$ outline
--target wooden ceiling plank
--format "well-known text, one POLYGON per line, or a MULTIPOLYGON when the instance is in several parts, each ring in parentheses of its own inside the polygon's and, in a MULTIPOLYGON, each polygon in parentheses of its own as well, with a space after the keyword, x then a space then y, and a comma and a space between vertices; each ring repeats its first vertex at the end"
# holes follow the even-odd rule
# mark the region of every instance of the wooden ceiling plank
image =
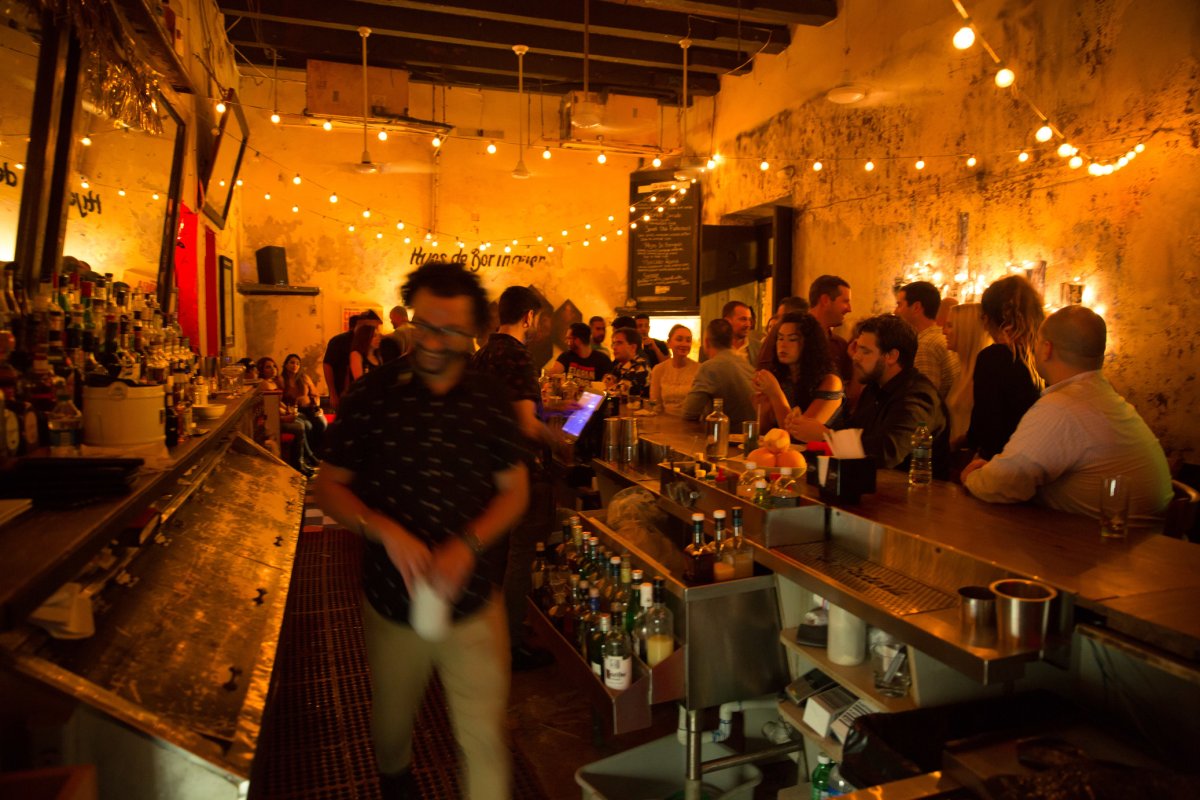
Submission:
POLYGON ((600 0, 601 5, 606 3, 687 14, 696 14, 725 19, 740 20, 745 23, 781 25, 820 26, 827 24, 838 16, 837 0, 600 0))

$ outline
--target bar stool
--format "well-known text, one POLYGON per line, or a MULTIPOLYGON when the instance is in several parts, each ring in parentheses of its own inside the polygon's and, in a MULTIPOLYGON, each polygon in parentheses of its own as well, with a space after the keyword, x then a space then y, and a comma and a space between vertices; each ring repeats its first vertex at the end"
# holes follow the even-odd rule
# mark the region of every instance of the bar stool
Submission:
POLYGON ((1192 537, 1200 504, 1200 492, 1177 480, 1172 480, 1173 497, 1167 508, 1165 515, 1163 533, 1168 536, 1186 541, 1196 541, 1192 537))

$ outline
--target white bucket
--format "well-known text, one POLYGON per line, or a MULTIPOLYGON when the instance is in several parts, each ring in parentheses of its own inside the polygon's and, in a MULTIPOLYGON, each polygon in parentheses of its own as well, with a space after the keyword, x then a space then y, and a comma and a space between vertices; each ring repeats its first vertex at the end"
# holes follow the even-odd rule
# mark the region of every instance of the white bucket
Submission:
POLYGON ((118 447, 160 443, 165 441, 165 402, 163 386, 131 386, 118 380, 106 387, 83 387, 84 444, 95 446, 118 447))

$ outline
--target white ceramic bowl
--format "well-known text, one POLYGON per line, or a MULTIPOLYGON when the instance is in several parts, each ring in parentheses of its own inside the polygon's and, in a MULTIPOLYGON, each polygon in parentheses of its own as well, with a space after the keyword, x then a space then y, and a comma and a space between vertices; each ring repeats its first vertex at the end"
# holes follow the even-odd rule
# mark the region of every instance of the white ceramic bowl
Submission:
POLYGON ((224 404, 209 404, 207 405, 193 405, 193 412, 198 418, 208 420, 220 418, 225 413, 226 407, 224 404))

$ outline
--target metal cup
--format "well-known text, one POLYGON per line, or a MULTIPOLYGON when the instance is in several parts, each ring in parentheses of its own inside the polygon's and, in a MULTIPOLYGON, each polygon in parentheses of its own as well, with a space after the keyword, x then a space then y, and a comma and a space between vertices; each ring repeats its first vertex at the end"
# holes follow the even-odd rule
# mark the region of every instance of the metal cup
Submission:
POLYGON ((621 418, 613 416, 605 419, 604 424, 602 444, 604 460, 615 463, 619 460, 621 427, 621 418))
POLYGON ((968 646, 989 648, 995 646, 997 632, 996 627, 996 594, 984 586, 966 586, 958 589, 960 601, 960 614, 961 634, 964 641, 968 646))
POLYGON ((1003 579, 990 583, 989 588, 996 596, 999 640, 1000 648, 1010 650, 1040 650, 1044 645, 1049 617, 1050 605, 1057 595, 1057 590, 1047 585, 1036 581, 1021 579, 1003 579))
POLYGON ((620 442, 619 459, 621 463, 629 464, 635 462, 637 454, 638 432, 638 419, 631 417, 620 418, 620 442))

